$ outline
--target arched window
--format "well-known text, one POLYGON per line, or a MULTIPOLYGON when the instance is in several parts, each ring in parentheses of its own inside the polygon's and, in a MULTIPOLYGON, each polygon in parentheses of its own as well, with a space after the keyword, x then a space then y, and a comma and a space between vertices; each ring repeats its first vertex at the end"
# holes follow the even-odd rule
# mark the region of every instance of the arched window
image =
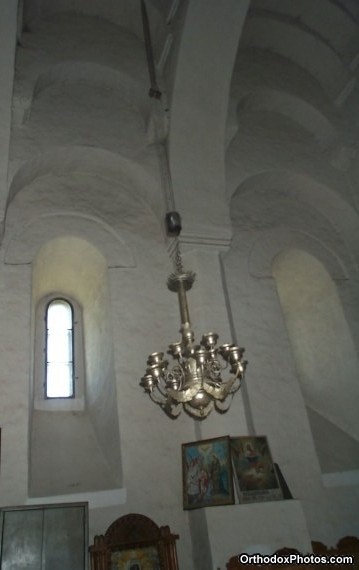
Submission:
POLYGON ((46 341, 45 352, 46 356, 45 371, 45 398, 71 398, 75 396, 74 383, 74 313, 72 305, 66 299, 54 299, 47 305, 46 312, 46 341))
POLYGON ((55 411, 83 410, 85 403, 85 357, 83 337, 83 312, 82 307, 75 298, 59 291, 42 297, 35 308, 34 378, 33 387, 34 408, 38 410, 55 411))

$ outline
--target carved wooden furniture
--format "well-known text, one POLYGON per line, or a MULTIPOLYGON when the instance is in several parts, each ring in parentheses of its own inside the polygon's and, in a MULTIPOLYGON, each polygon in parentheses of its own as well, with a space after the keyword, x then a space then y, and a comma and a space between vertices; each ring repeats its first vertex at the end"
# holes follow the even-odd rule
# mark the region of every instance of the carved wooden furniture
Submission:
POLYGON ((356 568, 355 569, 359 570, 359 538, 352 536, 346 536, 338 541, 336 548, 330 548, 326 547, 323 543, 315 541, 312 542, 313 553, 317 555, 334 556, 344 556, 349 555, 354 557, 354 566, 346 565, 347 569, 352 568, 350 569, 356 568))
MULTIPOLYGON (((327 548, 323 543, 313 541, 312 546, 313 554, 319 556, 354 556, 354 561, 353 565, 340 563, 335 565, 336 569, 342 568, 348 570, 359 570, 359 538, 346 536, 340 540, 335 548, 327 548)), ((285 570, 314 570, 320 566, 328 568, 328 564, 283 564, 279 565, 273 564, 269 565, 265 564, 241 564, 237 555, 230 558, 226 566, 228 570, 272 570, 277 566, 285 570)), ((274 552, 279 556, 283 556, 291 554, 301 554, 296 549, 284 548, 274 552)))
MULTIPOLYGON (((109 527, 104 535, 95 536, 94 543, 89 549, 90 555, 91 570, 134 570, 143 570, 141 562, 151 555, 153 570, 178 570, 178 565, 175 542, 179 537, 171 532, 168 526, 159 527, 156 523, 146 516, 139 514, 129 514, 115 520, 109 527)), ((151 567, 151 562, 146 561, 146 569, 151 567)))

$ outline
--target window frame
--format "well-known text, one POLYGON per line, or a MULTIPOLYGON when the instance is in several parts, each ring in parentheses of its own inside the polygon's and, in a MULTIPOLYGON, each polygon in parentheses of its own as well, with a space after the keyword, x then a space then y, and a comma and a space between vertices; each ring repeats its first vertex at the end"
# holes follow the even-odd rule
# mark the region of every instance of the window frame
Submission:
POLYGON ((34 390, 34 409, 50 411, 83 411, 85 408, 85 365, 83 319, 83 314, 81 305, 72 297, 61 292, 57 292, 45 296, 38 302, 35 312, 35 323, 34 380, 33 384, 34 390), (52 302, 58 300, 64 301, 70 305, 72 312, 72 342, 73 394, 69 396, 52 397, 47 395, 47 327, 48 309, 52 302))
POLYGON ((52 298, 47 304, 45 311, 45 362, 44 397, 47 399, 71 399, 75 398, 76 391, 75 364, 75 344, 74 339, 75 333, 74 310, 72 303, 67 299, 63 297, 52 298), (49 312, 50 306, 59 301, 65 303, 70 308, 71 314, 71 360, 66 361, 71 364, 71 395, 67 396, 48 396, 48 367, 49 363, 48 356, 49 334, 49 328, 48 324, 49 318, 49 312))

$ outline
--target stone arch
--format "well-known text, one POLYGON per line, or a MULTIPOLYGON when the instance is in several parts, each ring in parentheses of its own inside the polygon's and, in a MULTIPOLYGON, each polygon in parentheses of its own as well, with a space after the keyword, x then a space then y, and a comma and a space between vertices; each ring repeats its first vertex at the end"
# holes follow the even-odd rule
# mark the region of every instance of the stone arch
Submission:
POLYGON ((346 55, 346 51, 349 46, 352 57, 354 57, 358 48, 358 40, 354 40, 357 33, 355 19, 348 9, 341 3, 336 1, 316 0, 316 9, 313 11, 313 4, 311 0, 303 0, 299 3, 283 3, 279 1, 271 2, 270 11, 267 0, 255 0, 252 4, 255 11, 265 11, 270 15, 272 14, 290 19, 293 21, 299 21, 309 29, 315 31, 317 35, 323 38, 337 52, 343 57, 346 55), (321 17, 325 12, 325 18, 321 17))
MULTIPOLYGON (((104 149, 84 147, 58 147, 57 149, 39 154, 22 165, 14 175, 10 186, 7 203, 5 229, 9 222, 15 202, 15 198, 22 193, 26 194, 35 181, 47 176, 58 177, 79 173, 83 173, 106 180, 111 181, 112 187, 106 191, 113 196, 108 196, 110 203, 121 195, 132 210, 146 211, 157 225, 161 224, 162 213, 164 206, 158 192, 158 182, 136 162, 104 149), (136 200, 133 199, 136 194, 136 200)), ((105 207, 99 191, 92 196, 96 205, 95 211, 100 212, 105 207)), ((43 208, 38 203, 37 215, 43 208)), ((70 211, 75 209, 76 196, 70 211)), ((48 189, 49 193, 53 192, 50 185, 48 189)), ((26 218, 30 217, 28 212, 26 218)))
POLYGON ((262 231, 260 236, 253 244, 249 253, 248 260, 248 268, 251 275, 257 278, 268 278, 272 276, 272 267, 273 259, 277 256, 279 251, 285 251, 292 248, 297 248, 304 252, 315 257, 326 269, 331 278, 337 281, 348 279, 348 272, 345 264, 338 254, 329 249, 323 242, 313 236, 306 233, 285 228, 262 231))
POLYGON ((93 244, 104 255, 108 267, 135 267, 136 263, 132 252, 125 241, 110 226, 99 219, 89 216, 68 213, 63 213, 42 215, 30 220, 28 224, 11 237, 7 244, 4 256, 4 262, 9 265, 30 264, 35 257, 37 252, 50 240, 67 236, 79 237, 93 244))
MULTIPOLYGON (((63 70, 76 63, 78 71, 83 63, 80 75, 83 79, 90 66, 94 64, 92 81, 99 72, 99 80, 116 83, 121 80, 124 97, 132 90, 137 100, 141 84, 144 100, 147 93, 147 74, 142 34, 142 27, 140 13, 138 22, 139 36, 132 28, 126 30, 124 20, 106 17, 106 10, 101 14, 96 14, 93 2, 88 14, 80 8, 77 14, 73 4, 66 10, 64 5, 55 1, 50 6, 53 10, 46 15, 46 26, 40 23, 35 25, 31 39, 31 48, 35 56, 29 61, 25 51, 17 53, 17 62, 22 78, 16 81, 14 96, 14 117, 17 124, 21 124, 28 118, 34 99, 34 88, 39 80, 53 78, 57 74, 60 80, 63 76, 63 70), (48 45, 46 55, 43 49, 44 42, 48 45)), ((33 11, 34 15, 26 14, 26 25, 42 18, 41 7, 36 8, 34 0, 28 8, 27 12, 33 11)), ((135 17, 129 23, 136 23, 135 17)), ((89 73, 86 78, 90 80, 89 73)))
POLYGON ((337 134, 331 123, 323 114, 311 104, 292 94, 270 88, 262 87, 253 90, 239 101, 238 105, 241 110, 247 110, 252 111, 262 110, 281 114, 289 118, 308 131, 314 136, 321 148, 326 148, 331 146, 337 141, 337 134))
POLYGON ((205 12, 197 5, 189 3, 181 38, 181 42, 171 103, 171 124, 168 143, 172 179, 178 209, 185 214, 188 234, 217 235, 221 227, 228 224, 228 212, 223 199, 225 191, 225 171, 223 157, 229 91, 239 36, 243 25, 248 7, 248 2, 239 3, 230 1, 229 6, 216 3, 209 5, 205 12), (194 71, 197 69, 205 70, 205 81, 194 71), (220 37, 224 28, 226 30, 225 41, 220 37), (203 208, 204 201, 208 206, 203 208), (221 45, 220 53, 217 45, 221 45))
POLYGON ((114 66, 105 65, 91 61, 74 60, 58 63, 47 69, 39 74, 33 86, 33 90, 27 108, 23 110, 24 116, 28 117, 35 100, 41 93, 52 85, 67 82, 80 81, 101 84, 109 88, 118 90, 120 97, 129 105, 134 106, 138 109, 145 120, 148 121, 150 110, 149 101, 146 90, 145 85, 141 85, 126 72, 120 70, 114 66))
MULTIPOLYGON (((339 0, 339 4, 344 12, 346 12, 353 20, 354 21, 359 24, 359 7, 357 3, 350 0, 339 0)), ((330 0, 331 2, 337 4, 336 0, 330 0)))
MULTIPOLYGON (((33 0, 29 5, 25 13, 25 20, 27 25, 31 25, 43 17, 49 17, 60 13, 73 11, 75 13, 90 16, 94 15, 122 27, 128 29, 138 37, 142 39, 142 26, 140 10, 140 5, 131 1, 127 2, 115 3, 110 0, 102 0, 101 3, 88 2, 83 0, 77 0, 69 2, 68 0, 56 1, 50 0, 33 0)), ((147 4, 154 30, 155 36, 165 25, 164 8, 158 0, 149 0, 147 4)))
POLYGON ((331 188, 306 175, 287 171, 273 170, 259 173, 246 179, 237 189, 231 199, 231 213, 234 227, 241 231, 255 229, 262 231, 278 228, 301 232, 313 236, 333 252, 346 264, 348 270, 357 271, 359 259, 359 221, 358 216, 351 206, 346 202, 331 188))
POLYGON ((277 17, 268 18, 260 14, 255 14, 247 20, 242 42, 246 45, 270 50, 293 61, 301 67, 309 71, 312 76, 317 79, 325 90, 335 99, 339 96, 341 92, 351 78, 349 71, 344 65, 334 49, 312 30, 301 27, 290 21, 284 21, 277 17), (315 58, 311 57, 314 52, 319 55, 315 58))

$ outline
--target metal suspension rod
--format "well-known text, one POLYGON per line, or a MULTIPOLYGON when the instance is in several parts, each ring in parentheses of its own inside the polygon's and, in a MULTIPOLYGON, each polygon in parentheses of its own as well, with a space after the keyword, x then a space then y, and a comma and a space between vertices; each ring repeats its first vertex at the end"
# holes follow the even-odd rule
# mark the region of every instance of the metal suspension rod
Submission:
POLYGON ((149 22, 147 10, 145 0, 141 0, 141 10, 146 54, 148 66, 150 82, 149 96, 160 100, 162 94, 159 88, 157 83, 153 52, 151 38, 149 22))
POLYGON ((184 285, 182 281, 179 282, 178 291, 178 295, 179 307, 180 311, 181 325, 190 325, 190 319, 187 299, 186 292, 184 285))

